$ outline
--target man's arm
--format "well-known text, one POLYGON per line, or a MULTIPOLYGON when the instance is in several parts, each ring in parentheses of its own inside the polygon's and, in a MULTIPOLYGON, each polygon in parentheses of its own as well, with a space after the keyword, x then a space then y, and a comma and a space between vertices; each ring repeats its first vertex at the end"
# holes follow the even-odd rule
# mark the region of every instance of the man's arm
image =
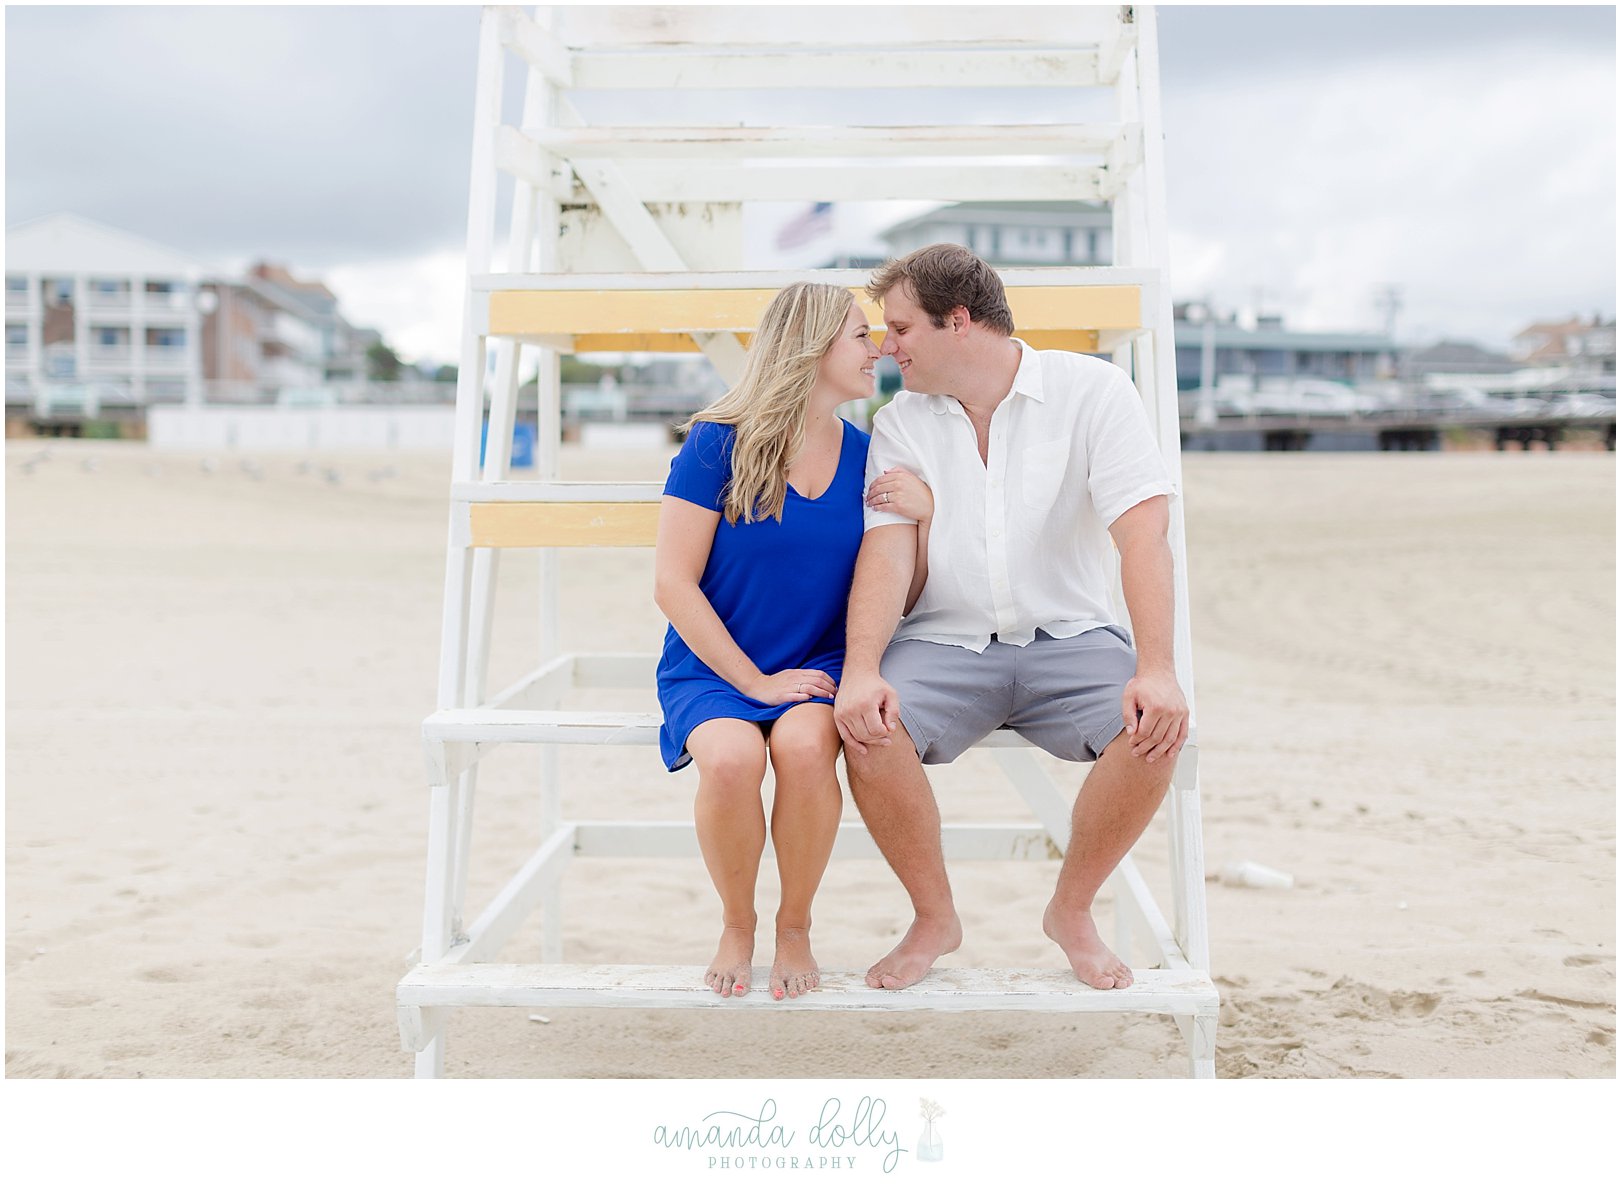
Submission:
POLYGON ((867 745, 886 745, 898 719, 898 698, 879 673, 880 660, 899 622, 915 566, 917 545, 915 524, 879 525, 866 532, 859 552, 848 609, 845 665, 835 704, 835 722, 846 746, 864 755, 867 745))
POLYGON ((1156 496, 1140 502, 1116 518, 1109 528, 1120 555, 1122 588, 1133 629, 1137 654, 1137 672, 1126 687, 1122 707, 1133 756, 1146 756, 1149 763, 1174 758, 1187 738, 1189 713, 1184 696, 1178 684, 1174 664, 1174 596, 1173 559, 1167 539, 1169 504, 1167 496, 1156 496))

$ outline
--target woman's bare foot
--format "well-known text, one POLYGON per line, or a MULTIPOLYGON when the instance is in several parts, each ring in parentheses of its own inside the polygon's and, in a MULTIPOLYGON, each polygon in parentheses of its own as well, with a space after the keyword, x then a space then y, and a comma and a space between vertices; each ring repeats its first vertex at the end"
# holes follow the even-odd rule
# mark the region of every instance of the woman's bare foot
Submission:
POLYGON ((706 985, 723 997, 742 996, 747 993, 752 983, 752 959, 754 947, 754 926, 728 926, 724 927, 716 955, 705 974, 704 979, 706 985))
POLYGON ((770 990, 775 999, 796 998, 819 986, 819 968, 810 948, 808 928, 779 928, 776 933, 776 952, 770 976, 770 990))
POLYGON ((959 919, 953 911, 948 917, 915 917, 913 923, 899 944, 870 968, 866 976, 866 984, 875 989, 903 989, 922 979, 939 957, 955 951, 961 943, 962 932, 959 919))
POLYGON ((1063 951, 1077 977, 1086 984, 1101 990, 1129 987, 1134 980, 1131 971, 1101 940, 1089 910, 1061 913, 1051 901, 1044 912, 1043 930, 1063 951))

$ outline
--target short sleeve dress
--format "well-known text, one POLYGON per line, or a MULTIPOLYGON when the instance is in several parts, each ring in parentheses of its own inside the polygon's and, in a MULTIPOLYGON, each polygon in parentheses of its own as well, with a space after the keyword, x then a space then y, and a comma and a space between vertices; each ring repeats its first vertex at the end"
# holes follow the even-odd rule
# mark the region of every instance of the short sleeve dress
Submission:
MULTIPOLYGON (((836 682, 841 678, 845 649, 846 608, 863 531, 863 492, 869 435, 843 421, 841 452, 833 481, 817 499, 808 499, 788 486, 781 522, 773 518, 730 524, 722 514, 699 586, 737 645, 764 674, 797 667, 823 670, 836 682)), ((689 733, 702 722, 720 717, 760 722, 774 720, 800 702, 769 705, 747 698, 701 661, 670 626, 657 669, 657 692, 664 719, 660 734, 660 753, 668 770, 677 771, 692 761, 685 745, 689 733)), ((718 512, 723 508, 736 429, 729 425, 699 421, 672 462, 664 493, 718 512)))

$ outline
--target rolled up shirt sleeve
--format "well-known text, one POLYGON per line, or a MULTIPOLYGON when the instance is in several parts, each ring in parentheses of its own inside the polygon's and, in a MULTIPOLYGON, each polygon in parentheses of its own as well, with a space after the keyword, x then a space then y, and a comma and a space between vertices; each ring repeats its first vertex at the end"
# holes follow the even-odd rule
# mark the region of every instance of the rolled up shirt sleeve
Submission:
MULTIPOLYGON (((887 406, 878 411, 874 417, 867 461, 864 492, 880 476, 888 469, 898 466, 927 481, 917 450, 899 427, 891 408, 887 406)), ((888 524, 917 524, 917 520, 893 512, 873 509, 863 502, 864 532, 888 524)))
POLYGON ((1134 385, 1124 371, 1119 371, 1118 378, 1101 387, 1092 412, 1092 421, 1087 434, 1088 489, 1096 513, 1105 526, 1111 525, 1119 516, 1145 500, 1162 494, 1174 498, 1179 494, 1148 424, 1147 416, 1134 385))

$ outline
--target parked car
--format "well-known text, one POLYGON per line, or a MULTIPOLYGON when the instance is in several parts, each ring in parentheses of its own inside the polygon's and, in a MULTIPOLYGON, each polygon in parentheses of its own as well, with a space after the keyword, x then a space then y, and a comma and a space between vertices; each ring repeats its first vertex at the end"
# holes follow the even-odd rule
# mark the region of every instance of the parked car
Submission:
POLYGON ((1254 410, 1261 415, 1286 415, 1312 417, 1353 417, 1377 411, 1381 404, 1375 397, 1361 393, 1348 385, 1325 380, 1297 379, 1282 387, 1263 387, 1254 398, 1254 410))

